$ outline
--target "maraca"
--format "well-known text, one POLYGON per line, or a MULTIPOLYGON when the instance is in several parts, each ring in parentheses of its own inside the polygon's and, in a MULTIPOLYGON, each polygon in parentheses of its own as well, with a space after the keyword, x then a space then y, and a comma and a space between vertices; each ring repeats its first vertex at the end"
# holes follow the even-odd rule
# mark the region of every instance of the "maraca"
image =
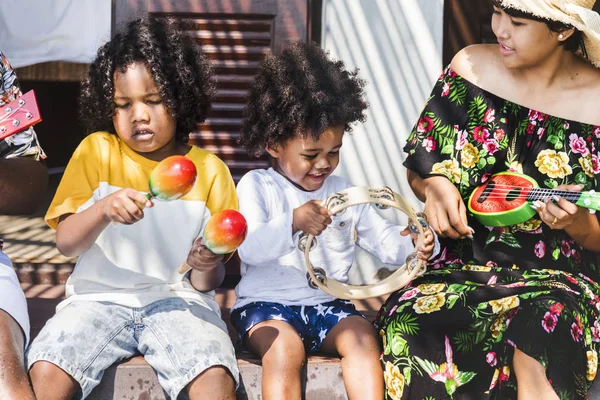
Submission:
MULTIPOLYGON (((235 210, 229 209, 225 209, 214 214, 210 219, 205 227, 203 237, 205 247, 215 254, 224 254, 231 253, 239 247, 245 239, 247 232, 247 223, 242 214, 235 210)), ((178 270, 181 274, 186 272, 191 268, 186 262, 178 270)))
MULTIPOLYGON (((196 167, 192 161, 184 156, 177 155, 164 158, 152 171, 149 180, 149 192, 144 195, 149 200, 156 198, 167 201, 179 199, 189 192, 194 185, 197 175, 196 167)), ((144 205, 138 202, 138 206, 143 209, 144 205)), ((114 226, 119 222, 113 221, 114 226)))
POLYGON ((164 158, 153 170, 149 179, 149 185, 150 191, 146 196, 149 200, 152 198, 157 198, 161 200, 173 200, 181 198, 190 191, 196 181, 197 173, 194 163, 189 159, 184 156, 177 155, 164 158))

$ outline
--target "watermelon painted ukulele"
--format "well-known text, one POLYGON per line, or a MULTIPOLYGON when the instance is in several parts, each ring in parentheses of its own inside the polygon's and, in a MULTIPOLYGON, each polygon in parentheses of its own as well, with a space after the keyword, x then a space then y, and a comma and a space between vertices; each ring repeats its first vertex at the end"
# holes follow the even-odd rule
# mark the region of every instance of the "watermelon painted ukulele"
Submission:
POLYGON ((39 122, 42 120, 37 104, 35 95, 33 90, 19 97, 7 104, 0 106, 0 141, 12 135, 22 131, 39 122))
POLYGON ((525 222, 537 213, 531 206, 531 203, 537 200, 544 201, 551 196, 557 195, 579 206, 589 209, 592 213, 600 209, 600 195, 593 190, 586 192, 574 192, 552 189, 541 189, 533 178, 523 174, 512 172, 502 172, 493 175, 485 183, 474 190, 469 199, 468 204, 469 211, 485 226, 507 226, 525 222))

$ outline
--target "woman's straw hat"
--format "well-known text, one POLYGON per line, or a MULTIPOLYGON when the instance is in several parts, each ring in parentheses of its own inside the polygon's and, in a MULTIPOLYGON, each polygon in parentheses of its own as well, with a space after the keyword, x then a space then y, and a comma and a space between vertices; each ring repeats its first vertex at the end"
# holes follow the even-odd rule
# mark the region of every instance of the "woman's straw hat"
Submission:
MULTIPOLYGON (((528 13, 538 17, 567 24, 582 32, 587 58, 594 66, 600 68, 600 15, 592 10, 596 0, 500 0, 500 3, 505 7, 514 9, 528 13)), ((577 53, 582 56, 581 49, 577 53)))

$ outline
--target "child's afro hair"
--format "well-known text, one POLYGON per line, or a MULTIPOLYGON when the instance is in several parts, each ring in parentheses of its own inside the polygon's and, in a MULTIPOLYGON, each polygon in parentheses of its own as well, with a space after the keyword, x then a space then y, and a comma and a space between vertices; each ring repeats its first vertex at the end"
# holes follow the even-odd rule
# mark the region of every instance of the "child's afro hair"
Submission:
POLYGON ((363 97, 365 81, 358 77, 358 69, 347 71, 343 62, 329 59, 329 54, 314 43, 307 44, 296 40, 280 55, 267 55, 261 64, 261 68, 253 83, 249 96, 249 101, 244 111, 245 122, 240 144, 246 148, 250 154, 258 156, 264 152, 265 146, 276 147, 297 135, 317 140, 324 131, 332 126, 343 125, 346 131, 351 131, 350 124, 357 121, 364 122, 366 118, 364 111, 369 107, 363 97))
POLYGON ((119 71, 124 72, 132 63, 141 63, 147 68, 157 87, 165 106, 177 120, 176 137, 178 141, 187 142, 189 133, 196 129, 196 125, 204 121, 210 106, 214 88, 210 81, 211 73, 210 63, 198 44, 179 32, 172 22, 162 18, 148 17, 132 21, 106 44, 99 48, 96 59, 91 65, 87 76, 82 83, 79 101, 79 113, 88 133, 103 130, 116 134, 112 119, 115 113, 114 94, 114 72, 119 71))

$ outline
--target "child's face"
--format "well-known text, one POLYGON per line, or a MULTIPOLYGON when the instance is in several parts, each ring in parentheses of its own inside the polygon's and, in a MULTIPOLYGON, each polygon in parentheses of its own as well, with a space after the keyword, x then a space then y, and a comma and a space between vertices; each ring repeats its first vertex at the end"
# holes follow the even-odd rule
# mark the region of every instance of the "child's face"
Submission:
POLYGON ((175 139, 176 127, 176 116, 170 115, 162 100, 158 90, 146 67, 138 62, 128 66, 126 72, 116 71, 114 75, 115 97, 115 114, 113 118, 113 123, 117 134, 123 141, 128 146, 136 152, 154 160, 159 161, 170 155, 177 154, 178 144, 175 139))
POLYGON ((266 147, 269 154, 276 159, 276 170, 296 186, 305 191, 313 191, 321 188, 326 178, 335 170, 339 163, 339 154, 344 133, 344 125, 327 128, 317 141, 310 137, 304 138, 296 137, 275 148, 266 147))

